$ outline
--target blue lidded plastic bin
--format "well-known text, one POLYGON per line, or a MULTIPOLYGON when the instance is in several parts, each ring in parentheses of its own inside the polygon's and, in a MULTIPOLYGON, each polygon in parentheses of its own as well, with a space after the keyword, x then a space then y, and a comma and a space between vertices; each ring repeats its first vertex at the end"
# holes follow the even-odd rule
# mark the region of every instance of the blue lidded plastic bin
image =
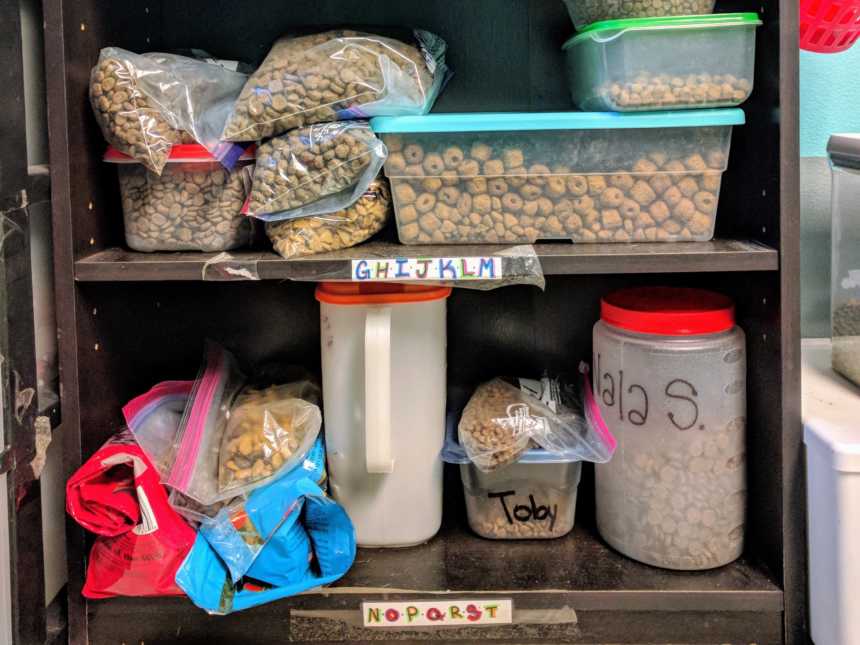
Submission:
POLYGON ((722 174, 727 167, 732 127, 744 123, 744 113, 738 109, 686 110, 655 113, 498 113, 436 114, 414 117, 378 117, 371 120, 372 129, 382 137, 390 153, 384 169, 391 183, 400 241, 407 244, 528 243, 551 239, 590 242, 707 241, 713 238, 722 174))

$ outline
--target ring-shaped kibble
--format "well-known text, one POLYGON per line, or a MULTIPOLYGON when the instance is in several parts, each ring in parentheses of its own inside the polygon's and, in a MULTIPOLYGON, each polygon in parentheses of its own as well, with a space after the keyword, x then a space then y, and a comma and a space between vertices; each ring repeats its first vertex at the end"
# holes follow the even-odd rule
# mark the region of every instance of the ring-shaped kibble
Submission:
POLYGON ((409 144, 403 148, 403 155, 409 165, 417 164, 421 164, 424 158, 424 150, 420 145, 414 144, 409 144))
POLYGON ((460 198, 460 191, 456 188, 452 186, 446 186, 439 191, 438 195, 438 199, 445 204, 451 206, 456 206, 460 198))
POLYGON ((487 181, 487 189, 490 195, 494 197, 500 197, 508 192, 508 186, 506 181, 501 178, 493 178, 487 181))
POLYGON ((428 193, 424 193, 417 197, 415 204, 416 210, 420 213, 426 213, 432 210, 436 204, 436 197, 432 194, 428 193))
POLYGON ((425 156, 422 164, 425 171, 430 175, 436 176, 441 174, 445 169, 445 164, 443 158, 437 154, 430 154, 425 156))
POLYGON ((523 208, 524 201, 522 197, 514 193, 507 193, 502 196, 502 205, 505 211, 518 212, 523 208))
POLYGON ((696 193, 693 199, 695 205, 698 210, 704 213, 711 213, 716 209, 717 201, 715 195, 709 192, 701 191, 696 193))
POLYGON ((463 150, 458 147, 453 146, 446 149, 443 153, 443 158, 444 164, 447 169, 457 169, 463 163, 465 156, 463 150))

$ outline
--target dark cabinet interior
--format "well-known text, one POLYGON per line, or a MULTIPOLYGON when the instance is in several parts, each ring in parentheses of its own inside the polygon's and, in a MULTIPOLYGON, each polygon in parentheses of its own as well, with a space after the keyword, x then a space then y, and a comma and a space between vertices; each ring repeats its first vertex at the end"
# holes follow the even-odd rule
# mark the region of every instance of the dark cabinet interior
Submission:
MULTIPOLYGON (((546 278, 546 291, 522 285, 491 291, 455 290, 448 306, 448 381, 469 387, 493 375, 575 370, 580 359, 588 359, 600 296, 617 287, 640 284, 690 285, 716 289, 733 297, 748 344, 748 534, 743 558, 721 569, 697 574, 663 571, 627 560, 602 543, 594 528, 592 476, 586 468, 573 534, 545 542, 505 543, 479 539, 466 525, 457 470, 447 472, 445 521, 441 533, 427 545, 401 550, 362 549, 350 574, 330 588, 224 618, 210 617, 182 599, 117 599, 86 603, 80 595, 88 542, 79 527, 69 524, 69 637, 74 643, 143 642, 355 642, 388 638, 358 627, 360 601, 381 598, 419 599, 431 594, 511 596, 522 620, 512 627, 448 631, 449 641, 574 642, 804 642, 804 512, 799 413, 797 125, 797 5, 789 0, 767 3, 719 0, 717 10, 760 11, 755 92, 744 108, 748 124, 735 128, 713 242, 657 245, 536 244, 546 278)), ((359 4, 338 0, 241 2, 185 0, 132 3, 44 0, 55 260, 66 469, 70 473, 121 425, 120 405, 162 379, 194 378, 204 340, 211 337, 229 346, 249 368, 274 360, 319 369, 319 311, 309 279, 321 272, 339 277, 350 259, 369 252, 361 247, 325 256, 285 261, 265 247, 231 253, 238 261, 253 264, 261 280, 212 281, 206 263, 210 254, 141 254, 125 250, 115 168, 100 162, 105 145, 87 103, 88 74, 102 47, 113 45, 140 52, 198 46, 219 57, 259 63, 277 35, 347 24, 380 32, 418 25, 445 37, 454 74, 435 111, 545 111, 570 109, 560 48, 573 29, 561 0, 385 0, 359 4)), ((368 244, 374 253, 403 253, 390 229, 368 244)), ((438 633, 414 631, 396 636, 402 640, 440 639, 438 633)))

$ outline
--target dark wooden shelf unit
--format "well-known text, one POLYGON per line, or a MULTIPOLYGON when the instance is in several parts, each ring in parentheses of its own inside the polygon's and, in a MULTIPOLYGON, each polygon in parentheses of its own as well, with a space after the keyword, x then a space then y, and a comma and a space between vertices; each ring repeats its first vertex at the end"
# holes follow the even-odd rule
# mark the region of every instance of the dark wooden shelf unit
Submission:
MULTIPOLYGON (((445 529, 428 544, 408 550, 360 550, 354 569, 336 586, 223 618, 211 617, 181 599, 115 599, 87 604, 80 595, 88 543, 79 527, 69 522, 69 634, 73 643, 365 642, 379 639, 517 642, 802 643, 806 637, 804 515, 799 399, 798 282, 797 1, 717 0, 717 11, 760 11, 755 91, 744 107, 748 124, 734 129, 729 167, 723 178, 715 242, 627 246, 544 243, 534 245, 546 277, 546 290, 521 285, 488 292, 456 288, 448 303, 448 380, 469 387, 494 375, 570 371, 591 352, 591 334, 602 294, 625 285, 692 285, 720 290, 733 298, 748 345, 748 518, 744 557, 736 563, 713 572, 668 572, 637 564, 609 550, 594 533, 592 469, 586 468, 580 488, 575 531, 566 539, 518 543, 477 539, 466 527, 457 470, 447 469, 445 529), (508 628, 385 635, 361 630, 357 606, 365 598, 433 598, 443 593, 460 597, 504 594, 514 598, 518 624, 508 628)), ((402 247, 387 237, 347 251, 287 261, 264 249, 231 253, 239 265, 253 266, 261 280, 213 281, 202 279, 213 254, 144 254, 125 251, 115 169, 101 162, 104 144, 87 101, 88 72, 105 45, 147 52, 199 46, 216 56, 258 63, 279 34, 349 24, 377 31, 416 25, 444 36, 454 74, 435 111, 570 110, 561 46, 573 29, 561 0, 378 0, 360 5, 342 0, 259 0, 252 5, 228 0, 154 0, 144 3, 44 0, 51 155, 51 180, 65 462, 69 474, 121 425, 120 405, 159 381, 194 377, 205 338, 229 345, 250 373, 273 360, 319 370, 319 312, 311 277, 343 278, 352 258, 481 254, 478 247, 402 247)))

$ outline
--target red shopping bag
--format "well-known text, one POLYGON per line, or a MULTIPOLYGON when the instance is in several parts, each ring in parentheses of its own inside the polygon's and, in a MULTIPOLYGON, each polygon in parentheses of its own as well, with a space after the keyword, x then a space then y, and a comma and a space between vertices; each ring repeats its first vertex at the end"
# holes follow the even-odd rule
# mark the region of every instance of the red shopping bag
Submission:
POLYGON ((175 574, 194 542, 195 533, 169 505, 166 491, 160 482, 158 473, 127 429, 107 441, 67 482, 67 511, 81 526, 98 535, 91 551, 83 593, 86 598, 104 598, 114 596, 139 596, 182 595, 174 580, 175 574))

